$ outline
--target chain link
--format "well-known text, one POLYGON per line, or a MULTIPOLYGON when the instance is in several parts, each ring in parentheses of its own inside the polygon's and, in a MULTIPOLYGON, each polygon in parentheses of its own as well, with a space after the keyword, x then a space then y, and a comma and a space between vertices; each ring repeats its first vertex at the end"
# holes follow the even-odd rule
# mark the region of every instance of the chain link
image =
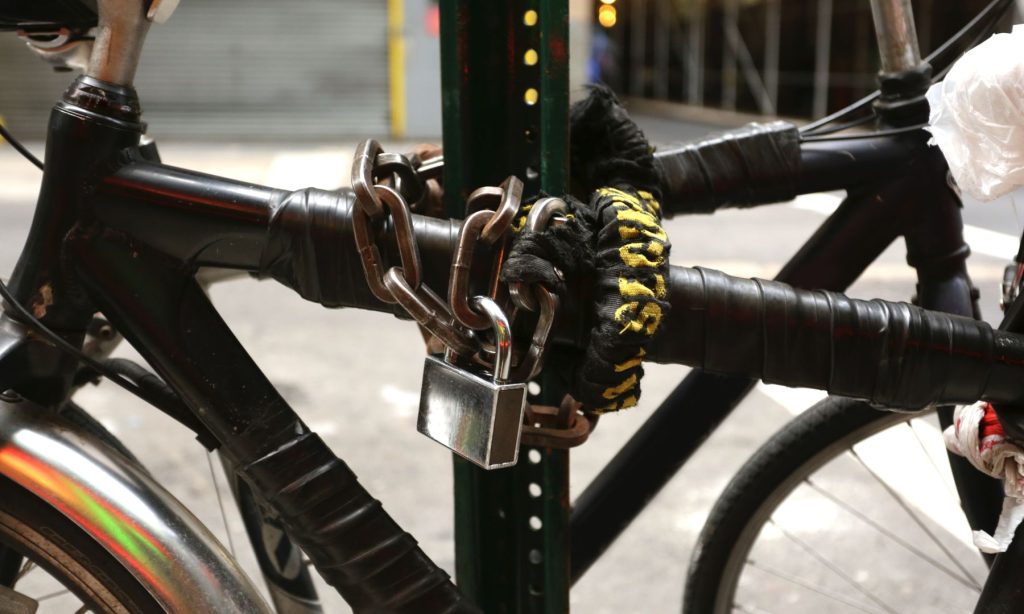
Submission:
POLYGON ((369 139, 358 145, 354 155, 351 176, 351 185, 356 197, 356 201, 362 212, 372 219, 378 219, 386 215, 383 206, 373 187, 375 183, 374 176, 374 167, 378 155, 384 152, 377 140, 369 139))
MULTIPOLYGON (((494 359, 494 347, 484 343, 473 331, 492 328, 492 318, 476 309, 483 299, 495 301, 496 310, 515 314, 516 309, 502 289, 499 278, 514 219, 519 212, 523 191, 523 182, 511 175, 499 187, 487 186, 474 190, 467 202, 467 209, 472 212, 460 228, 457 249, 452 260, 447 303, 422 282, 422 264, 412 225, 412 208, 427 195, 426 180, 440 179, 444 158, 438 157, 422 162, 417 158, 383 151, 378 141, 368 140, 360 144, 355 153, 352 170, 352 184, 357 203, 353 210, 354 235, 369 288, 376 298, 386 303, 399 305, 418 323, 448 347, 448 355, 472 357, 485 364, 494 359), (386 268, 378 243, 380 231, 390 214, 401 265, 386 268), (478 242, 487 247, 490 264, 486 295, 471 293, 478 242)), ((530 379, 539 372, 544 351, 559 304, 558 297, 541 287, 519 286, 516 292, 530 302, 531 308, 515 301, 521 307, 540 312, 530 347, 515 364, 514 375, 519 382, 530 379)), ((565 202, 558 199, 542 199, 529 214, 527 226, 534 230, 542 229, 554 214, 565 210, 565 202)))
POLYGON ((531 341, 531 345, 516 367, 514 375, 517 381, 529 381, 538 375, 543 365, 543 357, 559 305, 559 297, 540 285, 534 285, 533 291, 540 304, 538 320, 531 341))
MULTIPOLYGON (((381 207, 381 212, 390 213, 394 223, 394 231, 402 266, 400 270, 406 282, 414 291, 420 287, 422 275, 422 265, 412 225, 411 213, 403 197, 392 188, 381 185, 373 185, 371 190, 381 207)), ((380 252, 374 238, 370 214, 366 212, 366 208, 354 207, 352 213, 353 232, 369 288, 376 298, 386 303, 395 303, 396 299, 383 283, 385 273, 380 252)))
MULTIPOLYGON (((551 223, 556 215, 563 214, 569 209, 564 200, 553 197, 546 197, 538 200, 531 208, 524 227, 524 231, 538 232, 544 229, 551 223)), ((519 307, 528 311, 537 311, 538 303, 533 291, 535 287, 528 286, 521 282, 514 282, 509 285, 509 290, 512 301, 519 307)))
POLYGON ((481 234, 481 240, 490 245, 495 244, 500 238, 505 237, 513 221, 519 210, 521 204, 524 185, 516 176, 510 176, 500 185, 501 197, 495 215, 484 227, 481 234))
POLYGON ((457 247, 453 257, 450 272, 448 299, 451 310, 457 320, 463 325, 474 330, 483 330, 491 327, 491 321, 486 316, 475 311, 471 305, 471 300, 477 297, 469 295, 470 283, 470 276, 477 244, 480 240, 485 226, 495 218, 495 211, 485 209, 469 215, 464 222, 459 233, 457 247))
POLYGON ((400 268, 395 267, 389 270, 384 279, 384 284, 392 293, 396 302, 401 305, 414 320, 459 355, 473 355, 479 350, 480 342, 472 333, 458 325, 444 301, 439 297, 426 285, 422 285, 417 289, 413 289, 405 279, 400 268))

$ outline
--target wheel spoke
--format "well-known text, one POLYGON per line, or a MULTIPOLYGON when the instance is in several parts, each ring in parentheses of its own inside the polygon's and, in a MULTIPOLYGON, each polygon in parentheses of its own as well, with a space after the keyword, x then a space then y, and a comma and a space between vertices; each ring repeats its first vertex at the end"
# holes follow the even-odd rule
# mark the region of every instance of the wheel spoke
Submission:
POLYGON ((25 559, 20 570, 18 572, 11 584, 12 587, 16 585, 19 580, 20 580, 35 568, 36 564, 29 559, 25 559))
POLYGON ((965 578, 944 565, 872 519, 835 495, 829 492, 808 478, 803 481, 811 488, 834 503, 839 507, 890 539, 921 559, 967 587, 980 592, 980 588, 971 576, 965 578))
POLYGON ((912 420, 908 420, 905 424, 909 427, 922 452, 935 472, 940 481, 944 486, 946 491, 950 495, 952 502, 959 506, 960 502, 959 497, 954 488, 948 481, 932 455, 928 451, 916 428, 912 425, 912 420))
POLYGON ((746 560, 747 565, 762 572, 810 591, 856 610, 870 614, 877 614, 878 610, 868 605, 857 602, 835 591, 790 574, 760 564, 753 560, 746 560))
POLYGON ((213 484, 216 497, 220 511, 229 548, 232 558, 236 558, 236 553, 230 528, 228 523, 227 516, 215 470, 213 465, 211 452, 206 453, 211 477, 213 484))
MULTIPOLYGON (((890 496, 911 518, 929 538, 962 573, 967 578, 974 580, 972 575, 963 565, 926 525, 913 508, 886 482, 873 470, 869 467, 852 446, 849 451, 861 466, 890 496)), ((974 581, 974 587, 980 592, 981 585, 974 581)))
POLYGON ((844 572, 836 565, 814 549, 810 545, 784 529, 775 522, 773 518, 769 518, 769 523, 776 527, 782 534, 843 580, 849 585, 877 605, 890 614, 898 614, 898 612, 865 587, 859 582, 844 572))
POLYGON ((66 595, 72 592, 68 589, 64 589, 46 594, 40 597, 36 598, 36 601, 41 602, 61 596, 66 595))
POLYGON ((738 612, 741 614, 774 614, 774 613, 759 607, 755 606, 748 606, 741 604, 733 603, 733 610, 738 612))

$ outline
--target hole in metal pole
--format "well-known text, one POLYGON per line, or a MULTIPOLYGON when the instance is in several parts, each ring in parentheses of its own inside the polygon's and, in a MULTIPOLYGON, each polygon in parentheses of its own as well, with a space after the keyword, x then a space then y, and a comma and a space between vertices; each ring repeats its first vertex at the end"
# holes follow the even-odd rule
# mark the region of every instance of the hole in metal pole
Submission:
POLYGON ((529 550, 528 559, 532 564, 537 565, 541 564, 543 561, 543 556, 541 552, 536 549, 529 550))
POLYGON ((527 49, 525 53, 523 58, 524 64, 528 66, 532 66, 536 65, 539 59, 538 52, 534 49, 527 49))
POLYGON ((528 453, 528 459, 530 463, 534 464, 538 464, 542 461, 542 456, 539 450, 535 449, 531 449, 528 453))
POLYGON ((528 487, 529 494, 535 498, 542 496, 543 491, 540 485, 536 483, 530 483, 528 487))
POLYGON ((536 516, 531 516, 529 519, 529 525, 532 530, 537 531, 541 530, 543 526, 543 523, 540 517, 536 516))
POLYGON ((524 93, 523 98, 525 103, 529 106, 533 106, 538 102, 539 98, 539 93, 537 89, 532 87, 527 89, 524 93))
POLYGON ((538 20, 538 15, 537 11, 533 10, 527 10, 523 16, 523 22, 525 26, 531 27, 536 25, 538 20))

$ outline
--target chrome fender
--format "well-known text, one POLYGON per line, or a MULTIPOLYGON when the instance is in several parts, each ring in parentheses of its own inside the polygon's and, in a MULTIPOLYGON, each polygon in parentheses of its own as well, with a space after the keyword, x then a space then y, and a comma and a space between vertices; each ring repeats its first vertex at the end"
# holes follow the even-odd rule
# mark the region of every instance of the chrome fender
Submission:
POLYGON ((246 614, 272 612, 260 594, 216 538, 178 501, 140 468, 82 429, 55 417, 52 411, 27 401, 9 402, 0 400, 0 473, 38 496, 80 526, 127 568, 169 613, 213 612, 246 614))

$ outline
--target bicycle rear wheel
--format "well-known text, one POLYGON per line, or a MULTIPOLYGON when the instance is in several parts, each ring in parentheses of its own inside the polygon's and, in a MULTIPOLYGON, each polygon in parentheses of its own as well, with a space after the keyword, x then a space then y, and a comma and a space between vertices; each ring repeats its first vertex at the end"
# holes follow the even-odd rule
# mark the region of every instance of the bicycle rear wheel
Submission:
POLYGON ((841 612, 898 613, 971 612, 987 573, 987 565, 970 543, 970 530, 961 512, 934 413, 909 415, 884 412, 852 399, 829 398, 812 407, 769 440, 732 480, 712 510, 693 554, 684 595, 683 611, 690 614, 841 612))

